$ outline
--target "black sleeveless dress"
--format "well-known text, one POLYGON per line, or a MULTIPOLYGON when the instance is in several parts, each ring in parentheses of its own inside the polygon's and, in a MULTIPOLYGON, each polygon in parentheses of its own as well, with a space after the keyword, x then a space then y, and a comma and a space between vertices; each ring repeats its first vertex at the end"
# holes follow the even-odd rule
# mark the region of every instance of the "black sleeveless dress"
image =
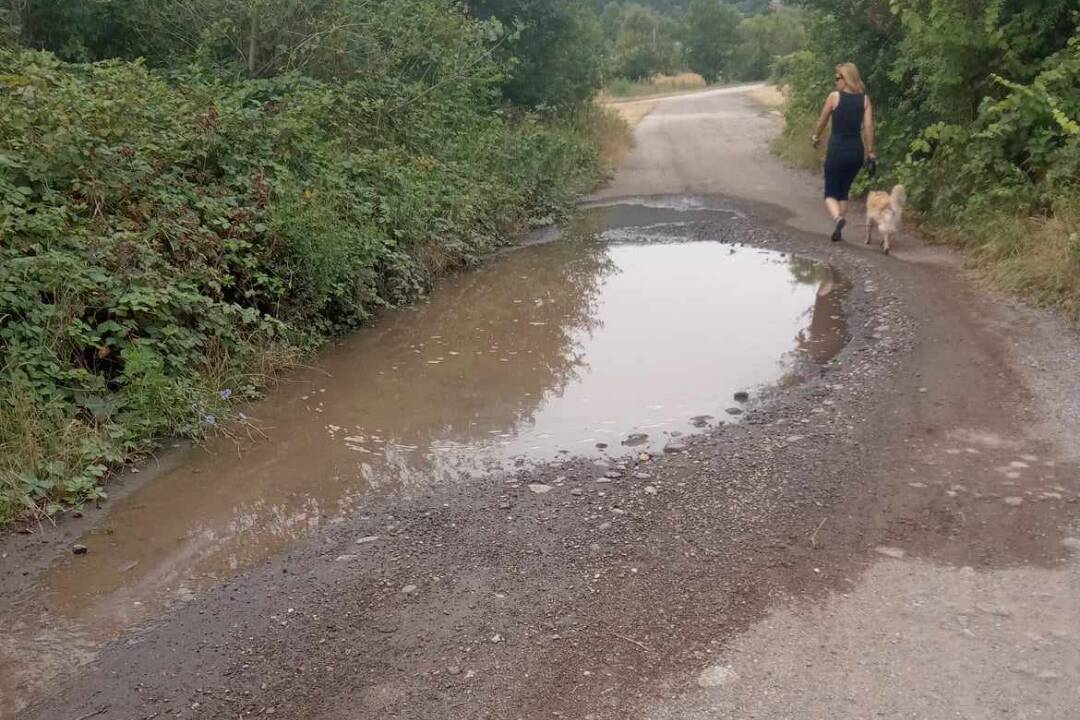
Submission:
POLYGON ((838 104, 831 116, 832 129, 825 162, 825 197, 841 201, 848 200, 851 185, 864 163, 864 148, 861 134, 864 114, 865 96, 861 93, 855 94, 840 92, 838 104))

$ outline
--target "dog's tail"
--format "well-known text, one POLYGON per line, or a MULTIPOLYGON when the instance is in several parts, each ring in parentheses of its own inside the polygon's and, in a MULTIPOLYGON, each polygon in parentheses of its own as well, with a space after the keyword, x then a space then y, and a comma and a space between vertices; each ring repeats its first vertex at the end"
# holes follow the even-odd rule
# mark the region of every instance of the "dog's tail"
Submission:
POLYGON ((898 212, 902 210, 906 204, 907 198, 906 188, 902 185, 898 184, 894 186, 891 192, 891 206, 894 212, 898 212))

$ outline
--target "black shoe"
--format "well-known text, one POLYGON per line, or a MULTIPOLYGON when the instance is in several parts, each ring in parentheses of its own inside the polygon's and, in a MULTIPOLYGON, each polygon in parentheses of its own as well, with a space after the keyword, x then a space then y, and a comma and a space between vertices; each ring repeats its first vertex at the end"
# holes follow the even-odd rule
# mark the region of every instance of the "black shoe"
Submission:
POLYGON ((831 235, 831 242, 838 242, 842 241, 842 231, 846 224, 846 219, 843 217, 839 217, 835 222, 834 229, 831 235))

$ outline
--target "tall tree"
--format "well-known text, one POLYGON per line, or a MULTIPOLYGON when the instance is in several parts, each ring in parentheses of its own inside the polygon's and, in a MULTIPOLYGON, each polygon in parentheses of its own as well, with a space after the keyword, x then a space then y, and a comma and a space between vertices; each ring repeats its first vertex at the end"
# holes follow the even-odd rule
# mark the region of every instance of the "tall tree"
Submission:
POLYGON ((742 80, 759 80, 768 77, 772 64, 777 57, 793 53, 804 47, 806 40, 803 12, 797 9, 781 6, 774 6, 768 12, 744 18, 738 27, 738 44, 731 59, 730 76, 742 80))
POLYGON ((622 14, 615 44, 613 63, 618 74, 634 80, 646 78, 656 74, 673 72, 680 64, 681 49, 675 36, 674 25, 670 19, 645 6, 632 4, 624 7, 622 14))
POLYGON ((738 42, 738 27, 742 18, 739 12, 732 6, 719 0, 692 0, 684 27, 684 38, 687 63, 691 70, 703 76, 707 81, 712 82, 728 72, 731 60, 738 42))
POLYGON ((594 11, 571 0, 471 0, 468 11, 482 18, 496 18, 508 28, 516 28, 517 32, 509 35, 500 48, 500 55, 511 63, 504 91, 508 99, 519 104, 536 107, 563 107, 575 105, 590 97, 599 88, 604 54, 604 43, 599 21, 594 11))

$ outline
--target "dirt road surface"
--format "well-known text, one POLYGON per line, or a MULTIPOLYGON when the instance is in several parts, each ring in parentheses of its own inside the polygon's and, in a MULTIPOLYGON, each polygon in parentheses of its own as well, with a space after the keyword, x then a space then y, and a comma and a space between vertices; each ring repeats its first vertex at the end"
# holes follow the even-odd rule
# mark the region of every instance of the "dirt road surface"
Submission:
POLYGON ((371 502, 364 511, 130 632, 58 682, 18 716, 43 720, 170 718, 418 719, 547 718, 642 720, 941 718, 1078 718, 1080 709, 1080 337, 1051 314, 1021 307, 972 284, 955 254, 924 246, 910 229, 888 259, 857 242, 858 221, 845 244, 827 243, 818 180, 786 169, 767 154, 777 119, 739 87, 664 100, 637 126, 637 148, 614 181, 591 200, 692 195, 719 199, 743 213, 737 221, 694 226, 697 238, 734 239, 827 262, 852 281, 845 303, 851 340, 835 359, 751 404, 743 422, 710 429, 660 457, 606 463, 584 459, 371 502))

